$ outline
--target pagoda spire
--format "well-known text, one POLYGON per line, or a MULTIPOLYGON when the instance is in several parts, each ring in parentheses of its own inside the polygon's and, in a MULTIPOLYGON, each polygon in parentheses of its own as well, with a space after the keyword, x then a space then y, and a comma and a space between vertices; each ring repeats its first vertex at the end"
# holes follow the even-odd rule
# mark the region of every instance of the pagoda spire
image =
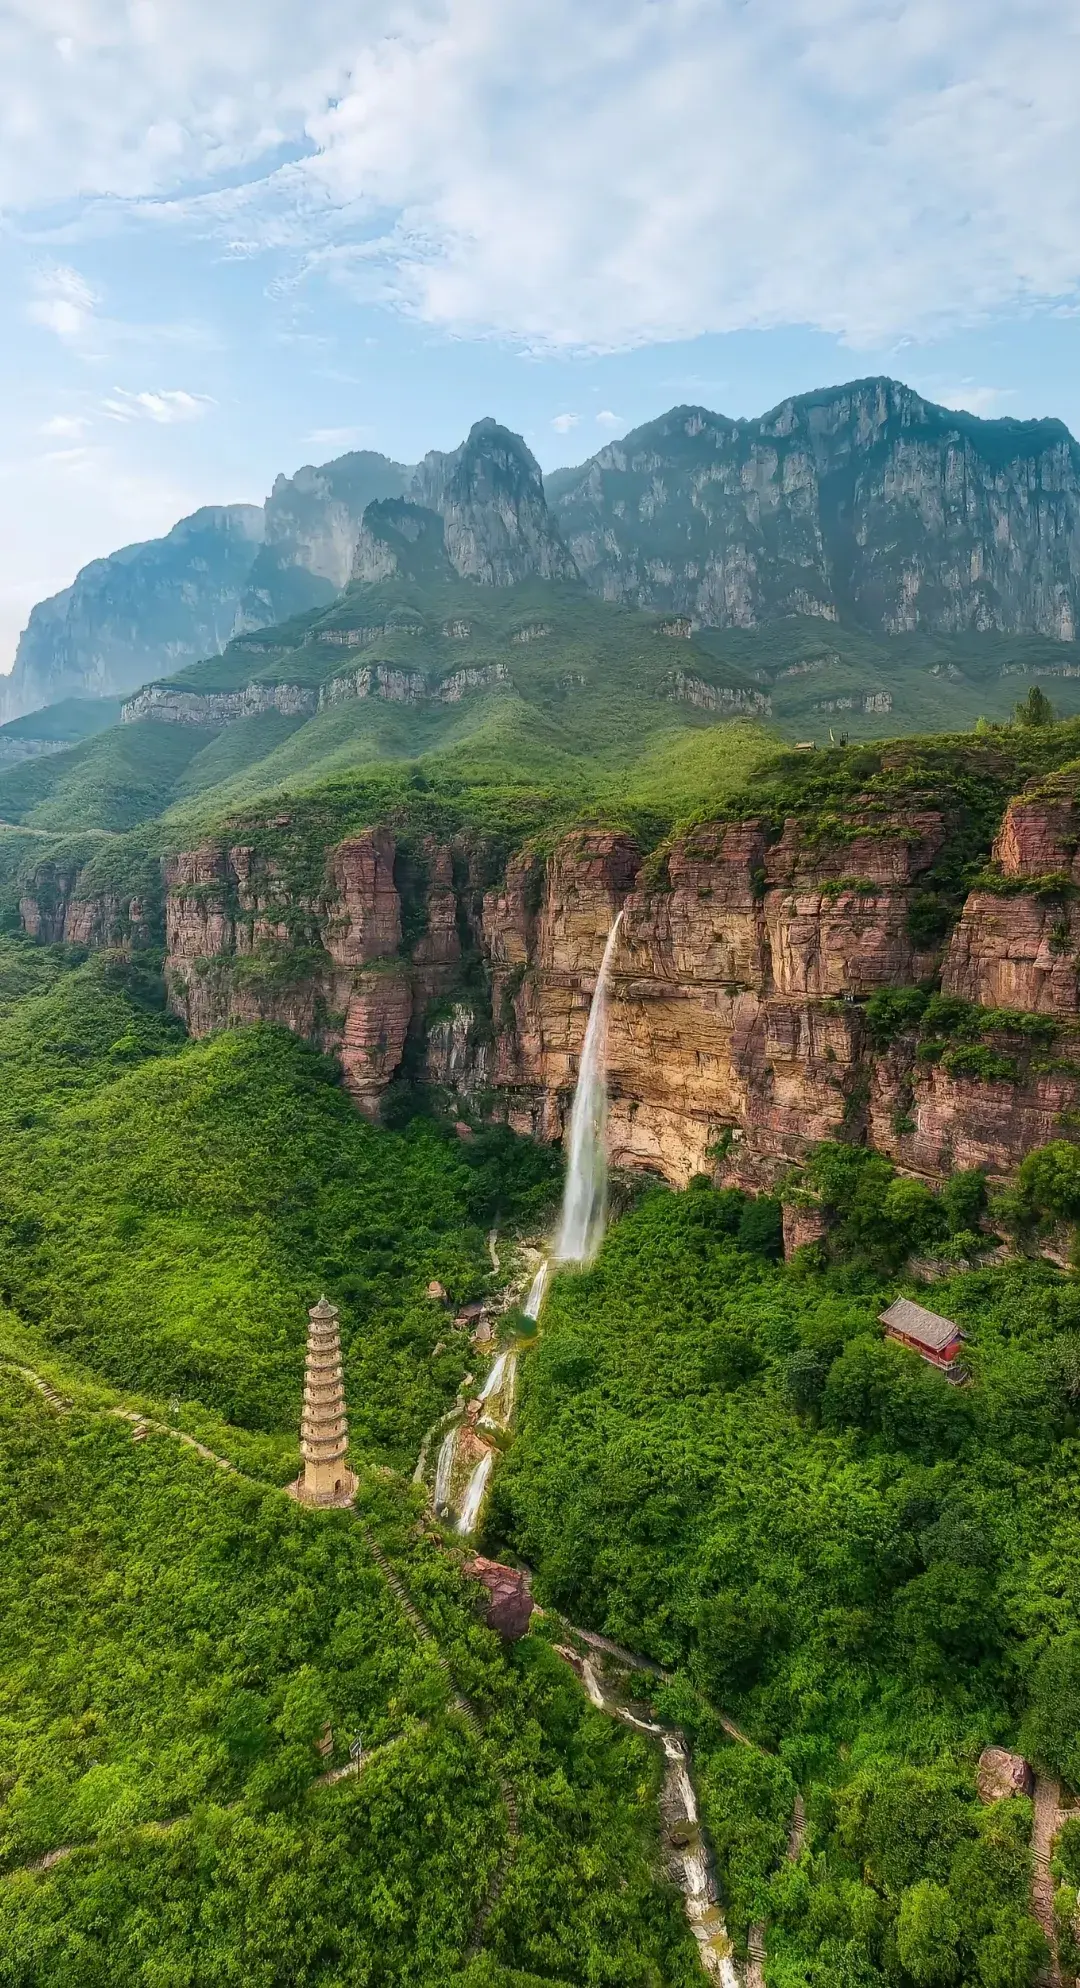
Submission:
POLYGON ((347 1465, 348 1432, 337 1308, 323 1297, 310 1309, 303 1402, 300 1432, 304 1471, 289 1490, 300 1502, 322 1506, 349 1505, 354 1497, 358 1481, 347 1465))

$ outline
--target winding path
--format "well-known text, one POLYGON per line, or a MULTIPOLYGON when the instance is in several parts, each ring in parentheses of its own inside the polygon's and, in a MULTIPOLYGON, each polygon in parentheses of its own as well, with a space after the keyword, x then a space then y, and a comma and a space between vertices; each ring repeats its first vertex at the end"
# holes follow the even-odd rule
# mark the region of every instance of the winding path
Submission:
POLYGON ((1060 1988, 1062 1977, 1058 1960, 1057 1927, 1054 1914, 1055 1883, 1051 1868, 1054 1842, 1064 1822, 1076 1812, 1074 1806, 1063 1804, 1061 1783, 1053 1777, 1038 1775, 1035 1780, 1031 1845, 1032 1863, 1031 1909, 1049 1943, 1050 1959, 1040 1979, 1046 1988, 1060 1988))

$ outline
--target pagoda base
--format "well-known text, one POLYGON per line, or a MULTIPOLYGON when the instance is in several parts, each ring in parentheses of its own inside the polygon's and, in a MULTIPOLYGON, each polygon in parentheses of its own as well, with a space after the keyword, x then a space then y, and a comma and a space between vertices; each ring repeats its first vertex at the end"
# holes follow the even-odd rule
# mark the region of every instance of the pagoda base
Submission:
POLYGON ((346 1508, 354 1502, 359 1480, 352 1471, 342 1470, 342 1483, 340 1491, 317 1493, 311 1491, 306 1487, 304 1473, 287 1486, 287 1494, 296 1501, 309 1506, 321 1508, 346 1508))

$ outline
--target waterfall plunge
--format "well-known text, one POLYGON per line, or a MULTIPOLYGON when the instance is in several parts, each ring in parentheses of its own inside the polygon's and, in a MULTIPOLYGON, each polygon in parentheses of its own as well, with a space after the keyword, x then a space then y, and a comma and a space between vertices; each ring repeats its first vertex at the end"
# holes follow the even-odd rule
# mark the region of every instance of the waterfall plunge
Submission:
POLYGON ((470 1478, 458 1522, 458 1533, 465 1534, 472 1532, 475 1528, 492 1464, 492 1451, 487 1451, 476 1465, 470 1478))
POLYGON ((610 965, 622 916, 620 911, 608 934, 589 1014, 570 1123, 567 1170, 561 1218, 554 1254, 558 1262, 590 1263, 602 1240, 606 1214, 607 1165, 606 1137, 607 1117, 607 1083, 606 1050, 607 996, 610 965))
POLYGON ((446 1509, 449 1499, 459 1428, 457 1424, 449 1430, 442 1443, 438 1457, 434 1490, 434 1503, 436 1511, 441 1513, 446 1509))

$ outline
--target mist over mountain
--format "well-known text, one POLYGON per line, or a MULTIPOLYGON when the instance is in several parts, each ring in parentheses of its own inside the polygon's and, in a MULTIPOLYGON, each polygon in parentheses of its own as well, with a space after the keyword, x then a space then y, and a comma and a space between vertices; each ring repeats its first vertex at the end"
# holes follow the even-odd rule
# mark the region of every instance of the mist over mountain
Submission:
POLYGON ((81 569, 72 585, 33 608, 9 678, 0 679, 0 717, 9 719, 70 696, 106 697, 135 686, 151 668, 172 670, 222 647, 234 630, 238 602, 263 537, 264 518, 261 506, 206 507, 178 522, 164 538, 128 546, 81 569))
POLYGON ((676 408, 546 480, 525 441, 489 417, 477 422, 458 450, 429 453, 415 470, 367 450, 278 477, 265 506, 208 507, 158 539, 90 563, 67 590, 34 608, 11 676, 0 691, 0 716, 9 719, 63 697, 119 695, 222 649, 230 639, 329 605, 350 579, 382 578, 401 551, 387 551, 388 512, 373 533, 361 534, 366 508, 398 502, 441 520, 441 534, 425 527, 428 552, 459 578, 490 586, 579 578, 601 599, 673 613, 698 630, 744 630, 807 617, 874 637, 992 635, 1072 642, 1080 622, 1080 447, 1060 421, 986 420, 940 408, 894 380, 870 379, 797 397, 755 420, 732 420, 702 408, 676 408))

